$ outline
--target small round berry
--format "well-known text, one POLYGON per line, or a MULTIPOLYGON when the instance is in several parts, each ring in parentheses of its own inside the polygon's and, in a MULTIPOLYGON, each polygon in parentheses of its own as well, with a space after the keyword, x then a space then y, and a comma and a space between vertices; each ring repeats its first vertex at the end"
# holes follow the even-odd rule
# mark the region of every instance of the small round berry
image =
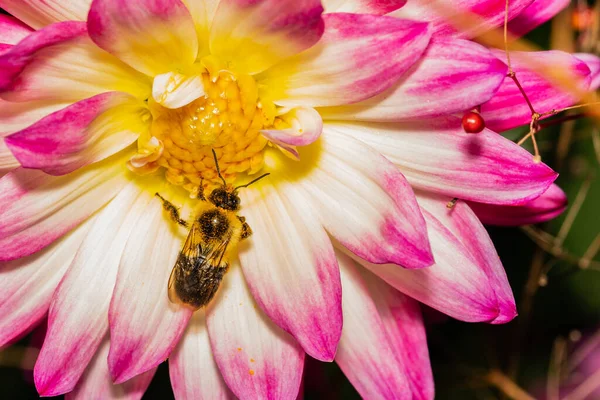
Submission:
POLYGON ((482 116, 478 113, 473 111, 468 111, 470 112, 465 113, 462 119, 462 126, 465 132, 470 133, 478 133, 482 131, 485 127, 485 122, 482 116))

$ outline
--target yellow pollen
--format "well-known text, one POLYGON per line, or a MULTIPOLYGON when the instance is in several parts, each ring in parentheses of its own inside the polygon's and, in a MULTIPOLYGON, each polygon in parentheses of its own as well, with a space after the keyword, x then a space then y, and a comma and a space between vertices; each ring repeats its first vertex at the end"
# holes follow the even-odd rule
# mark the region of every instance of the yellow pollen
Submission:
POLYGON ((154 117, 149 136, 138 140, 138 153, 129 164, 130 169, 143 174, 163 168, 166 179, 172 184, 183 187, 193 194, 197 193, 201 182, 206 187, 220 182, 216 170, 212 152, 212 148, 216 152, 222 175, 228 183, 233 183, 240 173, 253 174, 263 167, 263 151, 268 142, 259 131, 281 124, 276 116, 276 109, 273 103, 259 99, 258 88, 253 78, 248 75, 234 76, 230 71, 222 71, 211 77, 207 71, 202 75, 205 95, 186 106, 178 109, 168 109, 156 104, 150 104, 154 117), (140 161, 150 160, 150 164, 140 168, 140 161), (154 149, 161 149, 160 157, 153 153, 154 149), (157 146, 153 141, 159 141, 162 146, 157 146))

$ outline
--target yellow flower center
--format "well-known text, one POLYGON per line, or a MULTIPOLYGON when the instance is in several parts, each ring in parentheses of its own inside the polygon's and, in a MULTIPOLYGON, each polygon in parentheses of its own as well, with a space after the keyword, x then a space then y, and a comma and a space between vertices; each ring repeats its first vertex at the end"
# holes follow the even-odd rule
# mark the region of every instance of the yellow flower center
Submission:
POLYGON ((150 173, 163 169, 167 180, 174 185, 181 186, 193 194, 197 193, 200 185, 207 187, 219 182, 212 151, 215 150, 222 175, 228 183, 234 183, 239 173, 254 174, 262 168, 264 149, 268 142, 261 134, 260 130, 282 124, 276 117, 276 109, 273 103, 259 99, 258 87, 254 79, 248 75, 235 75, 228 71, 222 70, 214 74, 207 72, 202 74, 205 95, 186 106, 176 109, 169 109, 151 101, 150 107, 153 119, 149 135, 138 139, 138 154, 129 161, 129 168, 140 174, 150 173))

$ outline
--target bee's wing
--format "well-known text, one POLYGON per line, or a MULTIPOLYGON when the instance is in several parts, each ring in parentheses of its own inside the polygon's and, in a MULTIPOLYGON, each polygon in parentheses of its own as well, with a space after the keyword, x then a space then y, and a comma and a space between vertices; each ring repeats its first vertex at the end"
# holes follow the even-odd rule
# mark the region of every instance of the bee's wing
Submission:
POLYGON ((171 272, 168 284, 168 296, 170 301, 174 303, 183 303, 176 294, 174 285, 177 274, 184 267, 183 263, 187 260, 199 258, 203 251, 200 227, 198 223, 194 222, 192 226, 181 251, 171 272))

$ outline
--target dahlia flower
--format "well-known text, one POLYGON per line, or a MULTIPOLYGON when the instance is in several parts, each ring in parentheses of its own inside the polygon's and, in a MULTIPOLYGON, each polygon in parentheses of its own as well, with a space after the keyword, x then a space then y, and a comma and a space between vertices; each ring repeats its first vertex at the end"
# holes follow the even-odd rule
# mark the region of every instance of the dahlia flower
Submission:
MULTIPOLYGON (((48 315, 48 329, 34 372, 36 388, 43 397, 67 393, 67 398, 141 398, 159 364, 168 358, 173 389, 177 398, 295 398, 299 390, 305 354, 323 361, 336 361, 360 394, 368 398, 433 398, 434 389, 419 301, 462 321, 504 323, 516 316, 514 299, 494 246, 474 211, 462 200, 450 211, 445 205, 452 197, 496 207, 518 207, 543 195, 557 175, 519 146, 488 129, 474 136, 463 132, 459 115, 477 106, 499 131, 525 122, 505 79, 507 68, 500 55, 468 40, 471 35, 502 23, 504 9, 495 1, 461 2, 461 8, 481 14, 486 24, 467 34, 454 32, 426 2, 351 0, 92 0, 0 0, 0 6, 16 17, 0 18, 0 129, 2 133, 0 195, 0 346, 11 342, 48 315), (268 177, 240 191, 241 211, 254 233, 230 255, 230 267, 215 298, 200 311, 169 301, 167 281, 189 231, 173 222, 156 193, 180 208, 183 219, 191 220, 200 193, 220 186, 217 163, 228 186, 246 184, 260 173, 271 172, 268 177)), ((563 52, 545 52, 538 56, 581 72, 584 84, 589 85, 591 72, 584 62, 563 52)), ((540 77, 525 73, 524 85, 550 93, 554 88, 540 77)), ((511 1, 511 19, 528 9, 532 0, 511 1)), ((558 92, 556 103, 574 101, 558 92)), ((540 22, 535 13, 526 19, 532 26, 540 22)))

